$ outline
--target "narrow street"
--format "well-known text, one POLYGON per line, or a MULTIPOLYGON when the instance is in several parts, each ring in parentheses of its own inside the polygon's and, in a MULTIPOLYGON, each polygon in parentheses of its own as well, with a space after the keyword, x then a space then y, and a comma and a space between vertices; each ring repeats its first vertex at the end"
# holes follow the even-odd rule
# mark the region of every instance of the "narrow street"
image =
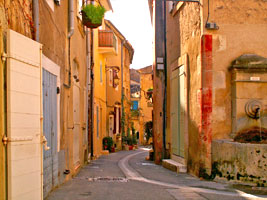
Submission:
POLYGON ((55 190, 48 196, 47 200, 77 200, 88 199, 101 200, 106 199, 113 200, 137 200, 141 199, 150 200, 170 200, 195 199, 199 200, 212 199, 220 200, 221 199, 233 200, 244 199, 266 199, 267 196, 253 195, 242 192, 238 190, 231 189, 229 185, 210 181, 202 181, 194 177, 187 174, 177 174, 164 168, 160 165, 156 165, 150 161, 146 161, 145 158, 148 154, 148 149, 144 148, 140 148, 135 151, 122 151, 105 156, 101 156, 98 160, 95 160, 83 168, 77 176, 59 188, 55 190))

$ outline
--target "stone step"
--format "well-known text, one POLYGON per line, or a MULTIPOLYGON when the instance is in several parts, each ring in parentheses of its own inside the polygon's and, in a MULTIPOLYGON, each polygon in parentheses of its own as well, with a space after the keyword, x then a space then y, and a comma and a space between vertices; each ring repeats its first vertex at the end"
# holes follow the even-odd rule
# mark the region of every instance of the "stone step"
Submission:
POLYGON ((171 159, 163 159, 162 162, 162 166, 172 171, 174 171, 178 173, 187 173, 187 166, 183 164, 177 162, 171 159))

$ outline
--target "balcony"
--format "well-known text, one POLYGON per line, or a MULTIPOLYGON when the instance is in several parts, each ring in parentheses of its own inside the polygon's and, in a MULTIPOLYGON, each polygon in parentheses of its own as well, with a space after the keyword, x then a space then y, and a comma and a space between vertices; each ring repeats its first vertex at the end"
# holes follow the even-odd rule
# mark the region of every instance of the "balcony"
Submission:
POLYGON ((117 39, 113 31, 101 30, 99 30, 99 34, 98 49, 99 53, 106 54, 116 54, 117 52, 117 39))

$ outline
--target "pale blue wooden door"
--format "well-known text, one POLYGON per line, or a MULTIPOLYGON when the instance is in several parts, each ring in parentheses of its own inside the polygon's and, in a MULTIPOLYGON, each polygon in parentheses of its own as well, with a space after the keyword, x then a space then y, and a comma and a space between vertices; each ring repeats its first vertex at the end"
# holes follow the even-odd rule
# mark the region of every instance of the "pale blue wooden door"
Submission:
POLYGON ((43 170, 44 172, 43 179, 44 197, 56 186, 58 185, 58 165, 57 142, 57 77, 51 73, 44 69, 43 70, 43 134, 47 140, 47 146, 51 148, 48 150, 44 150, 43 155, 43 170))

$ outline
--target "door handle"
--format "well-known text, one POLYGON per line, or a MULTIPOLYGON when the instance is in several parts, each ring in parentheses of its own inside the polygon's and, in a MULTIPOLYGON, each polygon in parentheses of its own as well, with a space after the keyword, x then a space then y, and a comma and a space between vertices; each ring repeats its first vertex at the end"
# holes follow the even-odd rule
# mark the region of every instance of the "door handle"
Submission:
POLYGON ((47 140, 45 136, 43 136, 43 141, 42 142, 44 146, 45 151, 49 150, 51 148, 47 146, 47 140))

